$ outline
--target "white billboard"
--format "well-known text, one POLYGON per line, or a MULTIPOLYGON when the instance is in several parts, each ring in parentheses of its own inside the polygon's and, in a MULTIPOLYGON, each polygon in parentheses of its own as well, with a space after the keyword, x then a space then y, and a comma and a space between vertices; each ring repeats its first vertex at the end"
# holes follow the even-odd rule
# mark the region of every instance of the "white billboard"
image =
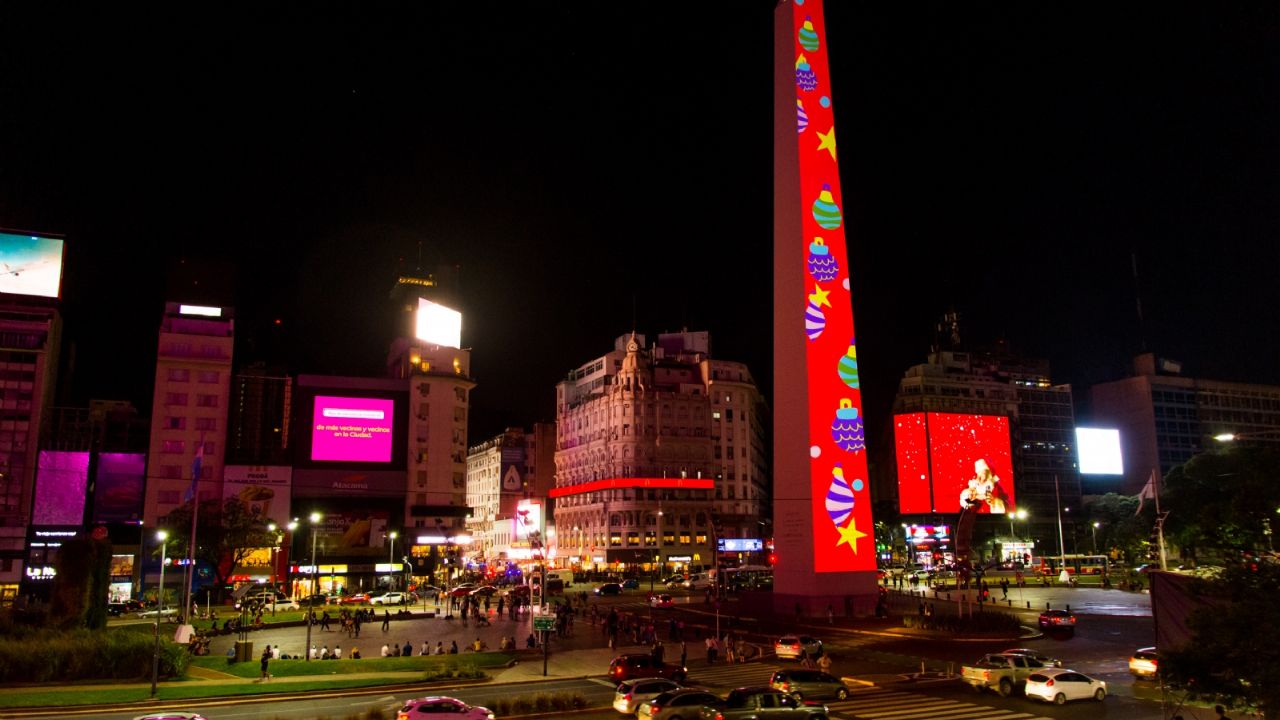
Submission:
POLYGON ((62 272, 64 242, 60 239, 0 232, 0 293, 55 298, 59 297, 62 272))
POLYGON ((415 334, 418 339, 431 344, 456 348, 461 348, 461 313, 420 297, 417 313, 415 334))
POLYGON ((1077 445, 1079 461, 1079 472, 1083 475, 1123 475, 1124 472, 1119 430, 1106 428, 1082 428, 1076 428, 1077 445))
POLYGON ((227 465, 224 469, 224 499, 235 498, 244 504, 247 511, 284 528, 290 520, 292 466, 259 466, 227 465))

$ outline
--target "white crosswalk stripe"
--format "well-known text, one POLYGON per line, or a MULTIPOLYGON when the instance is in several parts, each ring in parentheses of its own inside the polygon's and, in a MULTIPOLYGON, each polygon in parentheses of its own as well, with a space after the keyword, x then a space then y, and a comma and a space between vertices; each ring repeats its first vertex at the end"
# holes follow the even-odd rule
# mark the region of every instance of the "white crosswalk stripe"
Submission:
POLYGON ((773 672, 779 669, 779 665, 766 663, 753 662, 740 664, 695 665, 690 667, 687 683, 695 685, 717 688, 730 688, 748 685, 763 685, 768 684, 773 672))
POLYGON ((1052 720, 1032 713, 1015 711, 878 687, 855 690, 847 700, 826 703, 832 715, 843 720, 857 719, 862 720, 1052 720))

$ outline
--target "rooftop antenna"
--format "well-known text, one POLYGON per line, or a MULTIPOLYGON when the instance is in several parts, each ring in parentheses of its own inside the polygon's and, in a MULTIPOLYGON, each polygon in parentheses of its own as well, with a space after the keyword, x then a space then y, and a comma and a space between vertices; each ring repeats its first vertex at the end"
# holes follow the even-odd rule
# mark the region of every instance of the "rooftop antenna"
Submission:
POLYGON ((1140 282, 1137 259, 1136 250, 1131 250, 1131 263, 1134 288, 1136 312, 1138 323, 1138 334, 1140 345, 1140 353, 1147 353, 1147 345, 1145 335, 1145 325, 1144 316, 1141 299, 1140 282))
POLYGON ((416 270, 421 272, 422 268, 422 246, 423 244, 421 240, 417 240, 417 249, 418 253, 416 270))

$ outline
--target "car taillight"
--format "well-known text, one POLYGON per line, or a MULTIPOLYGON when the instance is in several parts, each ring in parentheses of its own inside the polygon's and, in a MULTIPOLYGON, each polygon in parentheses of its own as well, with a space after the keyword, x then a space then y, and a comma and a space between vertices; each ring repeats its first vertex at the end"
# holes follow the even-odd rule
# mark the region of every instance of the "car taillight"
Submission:
POLYGON ((1055 684, 1053 679, 1049 679, 1045 684, 1047 687, 1051 687, 1055 684))
POLYGON ((789 682, 785 682, 781 683, 781 689, 785 691, 789 691, 790 690, 790 686, 789 682))
POLYGON ((632 698, 632 694, 633 693, 629 692, 622 697, 629 702, 632 698))
POLYGON ((797 650, 799 650, 801 646, 797 643, 792 645, 792 649, 797 650))
POLYGON ((651 716, 656 714, 662 710, 661 706, 656 704, 649 704, 648 711, 651 716))
POLYGON ((725 720, 723 713, 718 711, 715 716, 715 720, 725 720))

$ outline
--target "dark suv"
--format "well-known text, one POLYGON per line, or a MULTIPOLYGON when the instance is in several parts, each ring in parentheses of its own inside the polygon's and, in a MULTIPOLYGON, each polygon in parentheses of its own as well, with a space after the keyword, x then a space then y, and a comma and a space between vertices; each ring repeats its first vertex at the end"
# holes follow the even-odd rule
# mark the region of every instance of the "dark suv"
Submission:
POLYGON ((650 654, 627 654, 616 657, 611 663, 608 674, 609 678, 618 682, 634 678, 660 677, 670 679, 682 684, 687 676, 687 669, 683 666, 666 663, 656 663, 650 654))
POLYGON ((773 688, 787 693, 799 700, 812 699, 826 699, 845 700, 851 692, 840 678, 818 670, 778 670, 772 675, 770 683, 773 688))

